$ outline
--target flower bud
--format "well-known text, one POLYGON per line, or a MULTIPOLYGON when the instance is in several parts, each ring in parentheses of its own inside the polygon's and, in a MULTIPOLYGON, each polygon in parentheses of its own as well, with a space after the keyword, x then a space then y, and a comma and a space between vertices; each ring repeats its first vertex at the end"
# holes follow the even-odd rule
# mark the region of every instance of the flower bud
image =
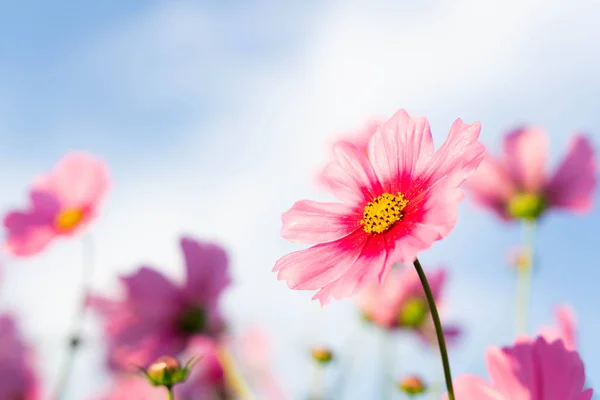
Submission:
POLYGON ((536 194, 528 193, 520 193, 510 199, 506 207, 508 214, 513 218, 519 219, 534 220, 536 219, 546 210, 547 206, 546 202, 543 197, 536 194))
POLYGON ((313 348, 311 353, 314 360, 318 363, 322 365, 325 365, 329 363, 333 360, 333 353, 328 349, 322 346, 318 346, 318 347, 313 348))
POLYGON ((174 358, 170 356, 161 356, 146 369, 140 368, 140 369, 154 386, 161 386, 172 387, 177 384, 186 380, 190 370, 195 360, 191 360, 182 368, 179 362, 174 358))
POLYGON ((418 377, 414 375, 410 375, 401 380, 398 384, 398 389, 412 397, 413 396, 425 393, 427 388, 423 381, 418 377))

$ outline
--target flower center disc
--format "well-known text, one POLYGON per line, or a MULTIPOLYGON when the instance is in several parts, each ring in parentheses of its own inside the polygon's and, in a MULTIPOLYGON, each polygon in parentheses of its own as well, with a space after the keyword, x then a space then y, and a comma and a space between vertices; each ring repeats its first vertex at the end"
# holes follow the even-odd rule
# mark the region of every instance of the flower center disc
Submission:
POLYGON ((205 311, 201 308, 197 307, 190 307, 185 310, 180 316, 177 323, 180 331, 186 334, 194 334, 201 333, 205 329, 206 321, 207 316, 205 311))
POLYGON ((422 325, 426 318, 429 311, 427 304, 421 299, 415 298, 407 301, 401 310, 398 320, 399 325, 404 327, 411 328, 417 328, 422 325))
POLYGON ((55 226, 59 229, 63 231, 67 231, 71 230, 77 226, 81 221, 83 217, 83 211, 79 209, 69 209, 59 213, 56 217, 55 222, 55 226))
POLYGON ((384 232, 391 228, 394 224, 403 218, 403 209, 407 206, 408 202, 400 192, 396 195, 385 193, 375 198, 364 207, 363 218, 360 222, 363 228, 366 233, 379 234, 384 232))
POLYGON ((529 193, 520 193, 511 198, 507 205, 507 211, 513 218, 532 219, 537 219, 543 212, 547 208, 544 200, 540 195, 529 193))

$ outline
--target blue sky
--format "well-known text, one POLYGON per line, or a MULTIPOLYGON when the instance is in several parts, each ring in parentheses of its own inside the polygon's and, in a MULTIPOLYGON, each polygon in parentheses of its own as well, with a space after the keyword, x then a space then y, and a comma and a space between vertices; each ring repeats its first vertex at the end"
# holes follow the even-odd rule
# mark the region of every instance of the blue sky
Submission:
MULTIPOLYGON (((94 285, 100 291, 116 291, 116 274, 132 271, 142 262, 149 262, 176 278, 183 273, 176 238, 183 233, 220 241, 231 251, 236 284, 226 296, 226 310, 239 329, 255 321, 272 331, 276 353, 274 363, 292 398, 301 398, 310 378, 305 347, 321 341, 355 349, 359 382, 348 398, 365 398, 377 380, 377 335, 359 327, 352 301, 337 302, 321 310, 308 293, 289 291, 270 271, 277 257, 297 247, 279 238, 280 214, 299 198, 327 198, 311 182, 312 175, 325 160, 328 142, 336 133, 357 128, 371 115, 389 115, 399 108, 430 119, 435 140, 439 146, 454 118, 482 122, 482 141, 491 149, 499 148, 503 131, 526 122, 546 127, 551 136, 551 164, 556 165, 573 131, 585 131, 598 147, 600 140, 598 53, 598 2, 581 0, 564 7, 563 2, 534 0, 492 2, 469 0, 410 2, 296 2, 274 5, 267 2, 113 1, 91 3, 26 1, 5 6, 0 20, 0 182, 3 188, 2 210, 24 203, 27 184, 38 172, 48 169, 68 149, 86 149, 108 161, 115 181, 104 214, 91 232, 96 244, 98 271, 94 285)), ((452 269, 448 294, 452 318, 465 324, 470 331, 462 346, 454 350, 452 362, 455 374, 468 371, 484 375, 483 352, 487 344, 509 344, 513 333, 514 276, 506 266, 506 252, 521 241, 518 226, 506 226, 467 203, 461 206, 461 219, 452 234, 420 257, 426 266, 445 265, 452 269)), ((532 326, 551 323, 553 305, 562 302, 573 304, 580 321, 580 345, 591 381, 600 381, 600 362, 594 359, 600 327, 596 309, 599 212, 585 216, 551 215, 541 224, 538 237, 540 267, 533 286, 532 326)), ((60 346, 73 311, 82 245, 77 241, 60 241, 38 258, 24 261, 6 260, 0 290, 0 308, 17 312, 24 329, 39 351, 40 367, 50 386, 60 354, 60 346)), ((90 344, 81 355, 69 398, 84 400, 107 384, 104 376, 92 379, 101 364, 101 341, 90 319, 90 344)), ((434 354, 422 355, 408 338, 398 339, 395 373, 421 372, 433 378, 440 373, 434 354)))

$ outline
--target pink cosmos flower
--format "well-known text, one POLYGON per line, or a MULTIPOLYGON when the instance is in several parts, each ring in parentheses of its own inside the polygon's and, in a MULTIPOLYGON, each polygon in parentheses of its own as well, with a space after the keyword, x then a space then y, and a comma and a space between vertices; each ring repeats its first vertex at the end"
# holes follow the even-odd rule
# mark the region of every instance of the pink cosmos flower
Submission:
MULTIPOLYGON (((359 306, 367 320, 385 329, 408 329, 416 332, 428 343, 437 343, 434 325, 430 316, 426 297, 417 273, 414 268, 408 267, 392 268, 382 285, 375 282, 364 288, 358 296, 359 306)), ((427 274, 430 286, 439 312, 443 310, 442 292, 446 279, 446 269, 439 268, 427 274)), ((450 341, 457 339, 461 331, 457 326, 444 324, 444 331, 446 339, 450 341)))
POLYGON ((148 267, 142 267, 136 273, 120 278, 125 287, 125 297, 117 300, 94 296, 89 299, 90 306, 98 312, 105 322, 105 334, 108 340, 109 354, 109 366, 113 368, 125 368, 132 363, 143 367, 163 355, 178 356, 187 346, 194 335, 215 335, 223 329, 223 323, 219 308, 219 301, 222 291, 230 284, 227 255, 222 248, 214 244, 200 242, 184 237, 181 242, 186 268, 186 281, 182 284, 175 284, 158 272, 148 267))
POLYGON ((566 348, 570 350, 575 350, 576 348, 575 334, 576 324, 576 318, 574 310, 569 305, 560 305, 555 310, 555 316, 558 327, 544 327, 539 334, 546 338, 547 341, 562 340, 564 343, 566 348))
POLYGON ((467 182, 467 188, 474 203, 489 209, 505 220, 517 218, 538 218, 542 213, 551 208, 565 209, 577 212, 587 211, 591 208, 596 184, 596 161, 593 149, 588 139, 582 136, 576 136, 572 139, 568 153, 552 176, 547 175, 546 170, 548 147, 548 138, 544 131, 536 128, 521 128, 509 133, 505 138, 503 156, 496 159, 487 154, 479 169, 467 182))
POLYGON ((22 340, 18 331, 17 326, 13 318, 7 315, 2 315, 0 318, 0 399, 39 400, 41 397, 38 381, 33 368, 33 364, 32 353, 22 340))
POLYGON ((292 242, 315 245, 307 249, 294 252, 279 259, 274 268, 280 280, 285 280, 290 288, 301 290, 319 290, 314 297, 324 305, 332 298, 338 299, 351 296, 361 287, 376 280, 381 282, 395 262, 412 263, 420 252, 448 234, 456 223, 459 202, 463 199, 463 191, 459 187, 477 167, 483 158, 484 149, 478 141, 480 124, 467 125, 459 119, 453 123, 447 141, 435 152, 428 121, 424 118, 411 118, 403 109, 379 127, 368 143, 368 154, 346 140, 334 144, 334 159, 324 170, 324 179, 341 203, 324 203, 306 200, 299 201, 283 215, 281 235, 292 242))
POLYGON ((565 349, 563 341, 548 342, 545 338, 540 337, 535 340, 521 339, 511 347, 498 348, 490 347, 487 351, 487 368, 491 378, 491 383, 472 375, 464 375, 455 380, 454 386, 456 399, 464 400, 591 400, 593 389, 583 390, 585 381, 584 365, 577 352, 565 349))
POLYGON ((30 205, 28 210, 9 212, 4 219, 4 225, 7 230, 5 246, 12 255, 19 256, 30 256, 40 252, 54 239, 60 237, 68 237, 81 233, 97 215, 102 202, 108 190, 109 184, 108 170, 105 164, 86 153, 75 152, 68 154, 61 159, 52 171, 37 178, 32 185, 30 193, 30 205))
POLYGON ((286 398, 284 392, 271 370, 270 361, 271 361, 270 340, 268 334, 261 329, 254 327, 246 330, 242 335, 240 341, 240 360, 247 375, 254 384, 260 393, 262 398, 269 400, 282 400, 286 398))

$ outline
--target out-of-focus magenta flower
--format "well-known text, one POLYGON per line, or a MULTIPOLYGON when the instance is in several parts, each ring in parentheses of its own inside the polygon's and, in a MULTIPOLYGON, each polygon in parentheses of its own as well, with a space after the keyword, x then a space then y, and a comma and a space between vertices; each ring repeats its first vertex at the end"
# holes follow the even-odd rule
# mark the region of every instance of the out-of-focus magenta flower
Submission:
POLYGON ((0 399, 39 400, 41 396, 39 388, 39 384, 33 368, 33 360, 31 351, 22 340, 16 324, 12 317, 7 315, 0 315, 0 399))
POLYGON ((180 240, 186 264, 186 281, 179 286, 160 273, 148 267, 142 267, 136 273, 121 278, 126 291, 123 299, 115 300, 94 295, 88 300, 91 307, 96 310, 105 321, 105 334, 108 341, 109 353, 109 367, 117 369, 127 368, 132 363, 146 368, 148 363, 163 355, 178 356, 187 346, 191 338, 197 335, 216 335, 223 329, 223 322, 219 308, 220 293, 230 284, 227 255, 222 248, 215 244, 199 242, 185 237, 180 240))
POLYGON ((576 341, 575 337, 576 331, 576 316, 574 311, 569 305, 561 305, 555 308, 555 317, 557 326, 545 327, 540 331, 540 335, 546 338, 547 341, 562 340, 564 343, 566 348, 570 350, 576 350, 576 341))
POLYGON ((459 202, 463 199, 462 183, 478 166, 483 157, 484 149, 478 141, 480 124, 467 125, 459 119, 454 122, 445 143, 436 152, 427 119, 411 117, 402 109, 381 126, 368 142, 368 154, 347 141, 338 142, 334 147, 335 158, 325 169, 323 177, 341 203, 323 203, 305 200, 297 202, 282 216, 282 236, 292 242, 315 245, 307 249, 291 253, 279 259, 274 268, 280 280, 285 280, 290 288, 301 290, 319 290, 314 297, 324 305, 333 298, 339 299, 350 296, 366 284, 376 281, 382 282, 392 265, 397 262, 412 263, 418 254, 449 234, 456 222, 459 202))
MULTIPOLYGON (((214 400, 224 398, 220 395, 225 392, 224 374, 217 355, 218 348, 215 339, 201 336, 196 336, 189 341, 189 345, 185 352, 187 358, 196 357, 195 361, 191 367, 189 375, 185 381, 174 386, 174 395, 177 400, 214 400)), ((164 387, 156 387, 152 385, 141 375, 137 376, 129 374, 119 376, 97 400, 166 400, 166 392, 164 387)))
POLYGON ((535 219, 551 208, 559 208, 579 212, 587 211, 591 208, 596 184, 596 159, 590 142, 584 136, 574 136, 567 155, 552 176, 547 175, 546 170, 548 147, 548 138, 544 131, 534 128, 520 128, 508 134, 505 139, 503 156, 496 159, 487 154, 477 171, 468 181, 466 186, 474 203, 489 209, 505 220, 520 218, 535 219))
MULTIPOLYGON (((437 343, 435 332, 426 297, 417 273, 411 266, 392 269, 381 286, 376 283, 370 285, 361 291, 358 297, 359 306, 365 318, 372 323, 385 329, 408 329, 416 332, 429 343, 437 343)), ((443 311, 443 298, 442 294, 446 279, 446 270, 441 267, 426 274, 439 312, 443 311)), ((446 340, 450 342, 455 341, 460 335, 461 331, 459 327, 449 324, 444 324, 444 332, 446 340)))
POLYGON ((107 166, 101 161, 86 153, 74 152, 63 157, 50 173, 38 177, 33 184, 30 191, 30 205, 28 210, 9 212, 4 219, 4 225, 7 231, 6 236, 5 246, 10 253, 16 256, 30 256, 40 252, 54 239, 58 237, 68 237, 81 233, 90 222, 98 215, 99 209, 109 187, 109 176, 107 166))
POLYGON ((577 352, 566 349, 563 342, 559 340, 549 343, 545 338, 539 337, 535 341, 528 339, 520 339, 513 346, 500 349, 495 347, 487 348, 487 368, 491 378, 491 383, 472 375, 464 375, 457 378, 454 383, 456 399, 473 400, 591 400, 593 392, 592 388, 584 391, 585 377, 584 365, 577 352))
POLYGON ((279 384, 271 369, 271 358, 270 339, 268 333, 258 327, 252 327, 244 331, 241 336, 239 346, 240 361, 249 378, 252 382, 261 396, 259 397, 269 400, 284 400, 286 397, 282 388, 279 384))

